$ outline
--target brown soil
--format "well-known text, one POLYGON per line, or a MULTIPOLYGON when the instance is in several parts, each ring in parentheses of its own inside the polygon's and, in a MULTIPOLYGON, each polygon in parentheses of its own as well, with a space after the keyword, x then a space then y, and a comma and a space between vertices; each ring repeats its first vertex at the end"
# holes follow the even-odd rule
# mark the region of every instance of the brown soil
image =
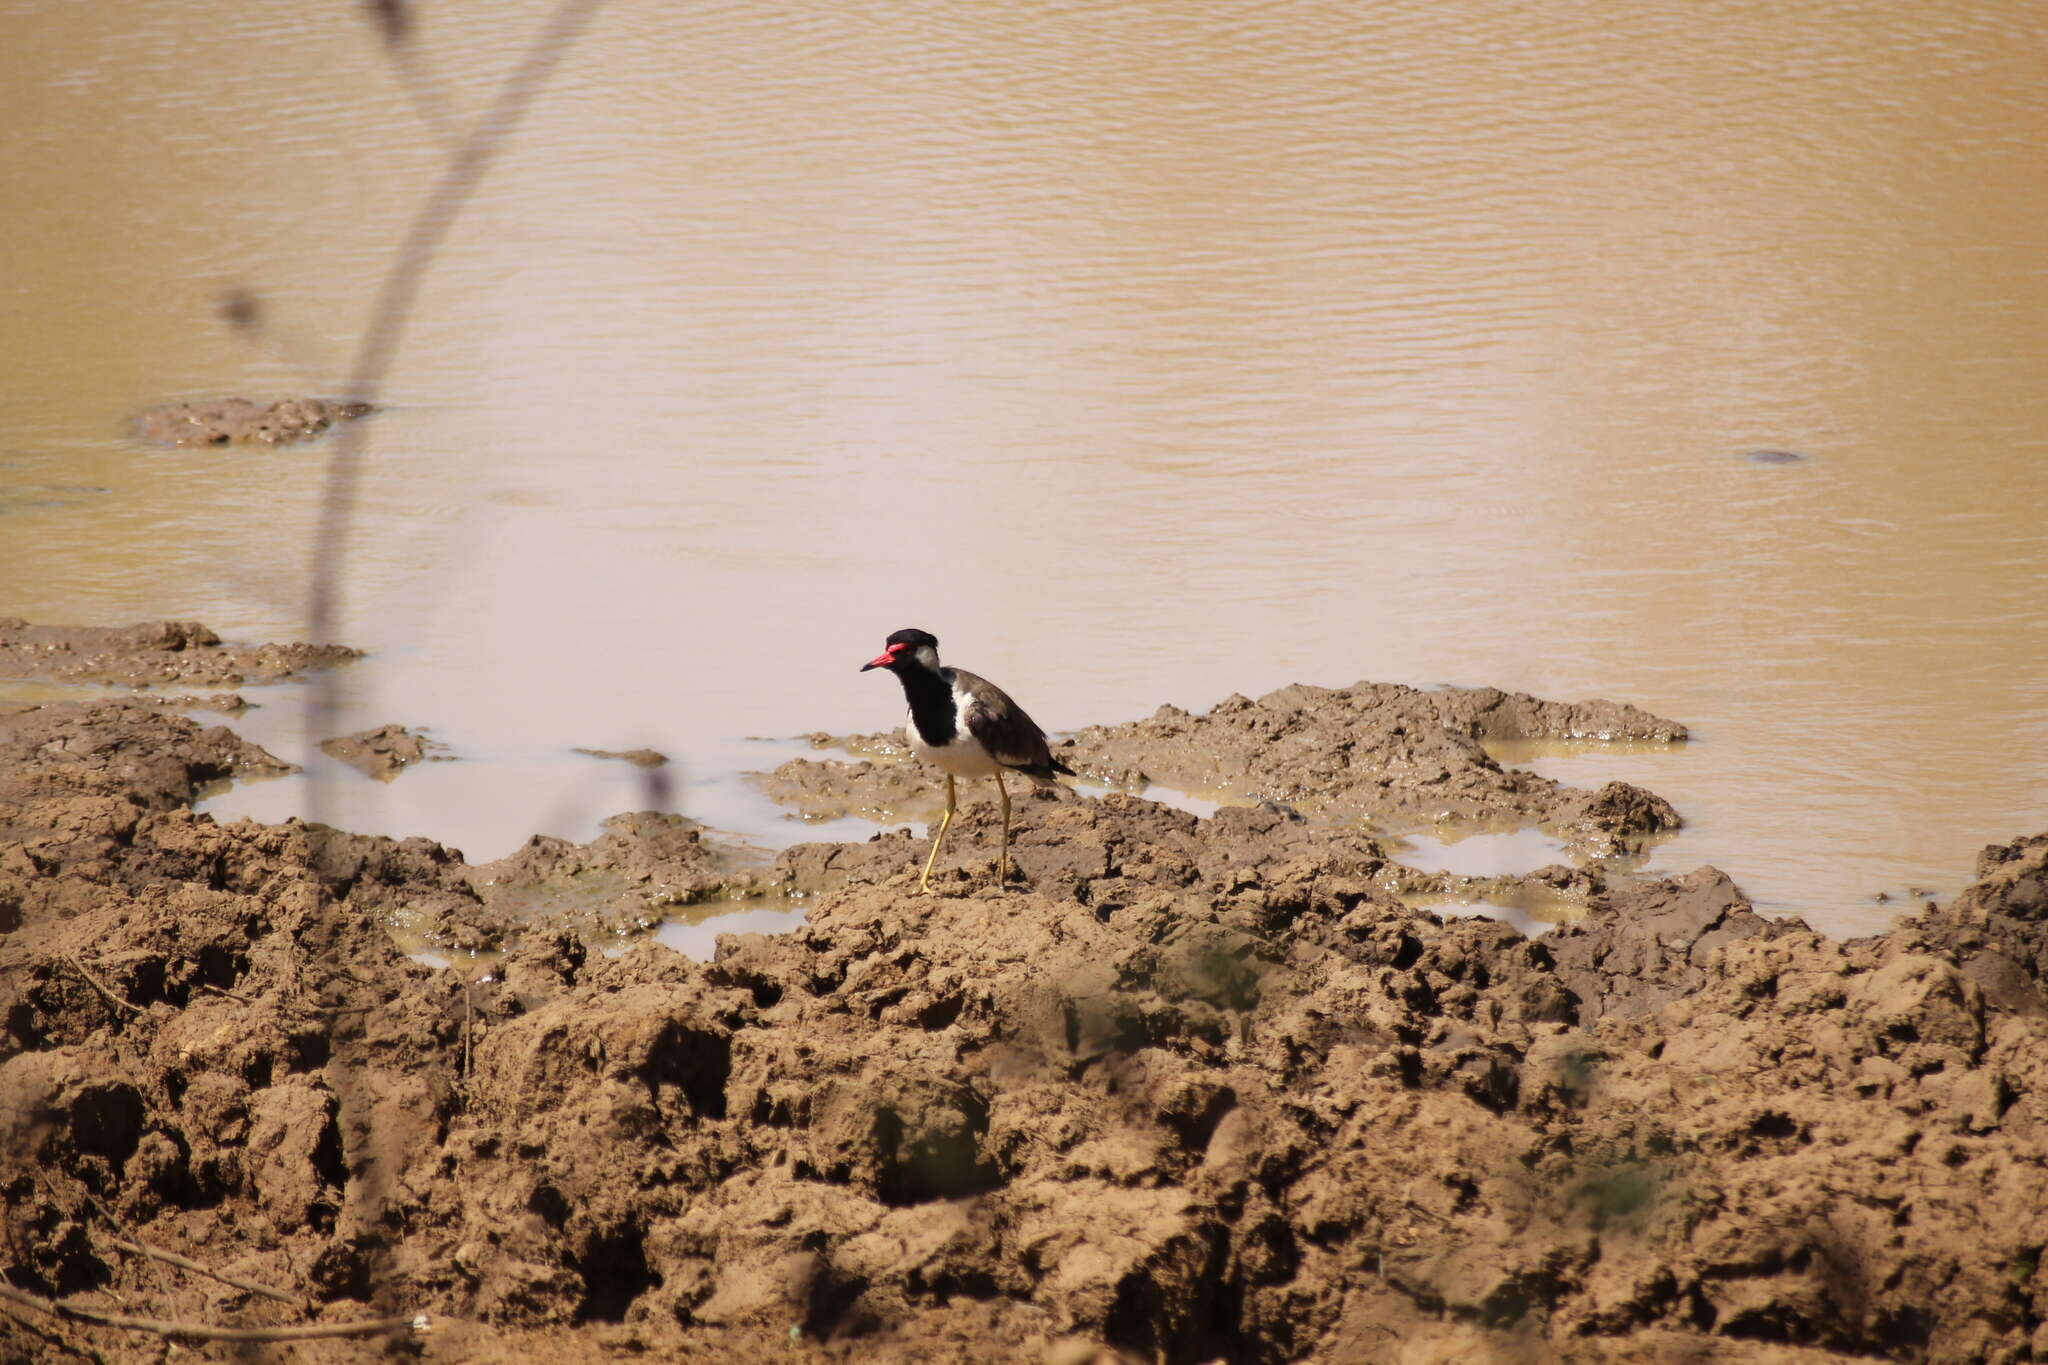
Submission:
MULTIPOLYGON (((6 1206, 0 1270, 16 1289, 116 1311, 249 1324, 426 1312, 439 1325, 412 1348, 429 1360, 1088 1360, 1104 1344, 1137 1361, 2031 1359, 2048 1352, 2048 1180, 2048 835, 1989 851, 1977 886, 1882 937, 1845 944, 1755 913, 1720 873, 1628 886, 1588 882, 1586 922, 1533 941, 1485 919, 1438 919, 1389 895, 1386 850, 1368 833, 1269 803, 1201 819, 1131 796, 1036 792, 1017 801, 1016 887, 993 887, 994 807, 965 806, 933 897, 911 895, 924 843, 905 832, 794 849, 758 871, 677 816, 621 816, 590 846, 543 839, 488 869, 436 845, 194 816, 195 787, 275 760, 154 706, 105 702, 17 709, 0 720, 0 1198, 6 1206), (728 935, 709 964, 642 942, 613 958, 592 949, 612 915, 774 888, 810 895, 808 923, 785 936, 728 935), (504 950, 490 972, 432 971, 399 954, 385 925, 409 915, 504 950), (306 1311, 120 1251, 115 1238, 163 1247, 303 1299, 306 1311)), ((0 1358, 160 1360, 163 1342, 0 1305, 0 1358)), ((1283 732, 1300 763, 1360 771, 1356 695, 1283 732)), ((377 1342, 325 1341, 266 1358, 359 1361, 386 1354, 377 1342)), ((1513 815, 1576 801, 1509 778, 1501 800, 1513 815)), ((1472 811, 1485 765, 1439 763, 1472 811)))
POLYGON ((379 781, 391 781, 409 766, 425 761, 444 761, 450 758, 445 746, 398 725, 387 724, 351 735, 323 741, 320 746, 322 751, 379 781))
POLYGON ((266 407, 238 397, 218 400, 167 404, 145 411, 137 421, 142 438, 158 444, 177 446, 209 446, 233 444, 292 444, 321 436, 336 422, 359 418, 373 411, 370 404, 313 398, 287 398, 266 407))
POLYGON ((361 651, 338 645, 299 644, 225 645, 214 632, 196 622, 158 621, 123 627, 36 626, 17 618, 0 617, 0 677, 75 683, 113 683, 132 687, 171 686, 214 687, 272 682, 361 657, 361 651))

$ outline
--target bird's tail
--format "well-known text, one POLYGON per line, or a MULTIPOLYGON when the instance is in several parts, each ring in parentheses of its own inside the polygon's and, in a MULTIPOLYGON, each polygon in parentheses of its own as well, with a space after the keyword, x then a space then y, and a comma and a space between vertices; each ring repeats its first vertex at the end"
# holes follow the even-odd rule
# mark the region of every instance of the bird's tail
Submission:
POLYGON ((1074 770, 1057 758, 1049 756, 1046 763, 1028 771, 1032 777, 1045 781, 1052 781, 1055 774, 1063 774, 1069 776, 1077 776, 1074 770))
POLYGON ((1056 758, 1050 756, 1042 763, 1030 765, 1005 765, 1006 770, 1024 775, 1036 782, 1045 783, 1053 783, 1057 775, 1078 776, 1071 768, 1056 758))

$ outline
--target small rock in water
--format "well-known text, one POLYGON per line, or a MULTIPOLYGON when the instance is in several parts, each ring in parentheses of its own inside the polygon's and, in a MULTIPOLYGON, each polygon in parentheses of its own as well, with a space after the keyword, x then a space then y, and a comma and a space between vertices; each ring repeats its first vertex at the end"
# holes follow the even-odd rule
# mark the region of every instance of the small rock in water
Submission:
POLYGON ((1783 449, 1763 448, 1746 451, 1744 457, 1752 463, 1766 465, 1782 465, 1803 462, 1810 458, 1802 453, 1783 449))

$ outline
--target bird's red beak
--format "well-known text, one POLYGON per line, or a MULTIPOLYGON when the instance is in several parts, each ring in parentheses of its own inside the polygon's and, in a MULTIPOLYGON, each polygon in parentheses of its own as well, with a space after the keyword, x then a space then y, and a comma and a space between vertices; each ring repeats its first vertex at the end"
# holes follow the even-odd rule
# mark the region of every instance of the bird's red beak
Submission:
POLYGON ((904 647, 900 645, 892 646, 883 653, 862 666, 859 672, 879 667, 887 667, 894 663, 896 653, 904 647))

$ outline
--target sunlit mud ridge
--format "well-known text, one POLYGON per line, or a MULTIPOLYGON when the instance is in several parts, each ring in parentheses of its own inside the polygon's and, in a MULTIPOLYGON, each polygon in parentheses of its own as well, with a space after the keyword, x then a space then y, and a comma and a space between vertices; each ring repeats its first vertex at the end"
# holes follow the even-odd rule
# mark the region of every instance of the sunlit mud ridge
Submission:
MULTIPOLYGON (((1085 729, 1055 745, 1060 757, 1088 780, 1139 792, 1151 784, 1257 801, 1276 801, 1327 820, 1365 820, 1386 829, 1478 829, 1535 826, 1560 837, 1573 852, 1605 857, 1628 853, 1682 825, 1677 811, 1657 795, 1619 781, 1590 792, 1495 762, 1482 746, 1485 740, 1624 740, 1676 743, 1687 738, 1683 725, 1604 700, 1570 705, 1485 688, 1424 691, 1393 684, 1360 683, 1342 690, 1294 684, 1254 701, 1232 695, 1201 716, 1167 705, 1146 720, 1085 729)), ((812 736, 813 745, 847 750, 856 762, 795 760, 755 780, 767 794, 815 819, 855 813, 882 820, 930 813, 932 782, 909 758, 900 735, 812 736)))
POLYGON ((237 397, 211 401, 171 403, 150 409, 137 418, 137 431, 144 439, 159 444, 177 446, 216 446, 234 444, 282 445, 303 442, 322 435, 337 422, 359 419, 373 411, 370 404, 314 398, 287 398, 265 406, 237 397))
MULTIPOLYGON (((899 830, 862 843, 804 845, 748 870, 676 815, 621 815, 590 845, 543 839, 488 869, 436 844, 210 819, 189 809, 198 786, 276 762, 233 736, 132 701, 20 706, 0 715, 0 1273, 18 1292, 170 1318, 260 1325, 428 1313, 427 1359, 515 1359, 1089 1360, 1089 1343, 1163 1362, 1416 1359, 2017 1360, 2048 1350, 2048 1181, 2048 835, 1987 850, 1976 887, 1880 937, 1843 944, 1756 913, 1720 873, 1589 888, 1586 920, 1534 941, 1486 919, 1441 920, 1392 896, 1385 846, 1360 827, 1267 803, 1199 818, 1126 794, 1020 798, 1017 889, 993 888, 994 810, 964 807, 932 897, 913 896, 922 840, 899 830), (666 888, 680 898, 809 889, 808 923, 783 936, 728 935, 707 964, 644 941, 613 958, 593 950, 593 926, 666 888), (409 962, 388 927, 408 915, 506 950, 479 980, 409 962), (136 1257, 116 1241, 160 1247, 282 1292, 302 1307, 136 1257)), ((161 1359, 162 1342, 6 1307, 0 1356, 161 1359)), ((383 1344, 337 1341, 318 1359, 383 1359, 383 1344)))

